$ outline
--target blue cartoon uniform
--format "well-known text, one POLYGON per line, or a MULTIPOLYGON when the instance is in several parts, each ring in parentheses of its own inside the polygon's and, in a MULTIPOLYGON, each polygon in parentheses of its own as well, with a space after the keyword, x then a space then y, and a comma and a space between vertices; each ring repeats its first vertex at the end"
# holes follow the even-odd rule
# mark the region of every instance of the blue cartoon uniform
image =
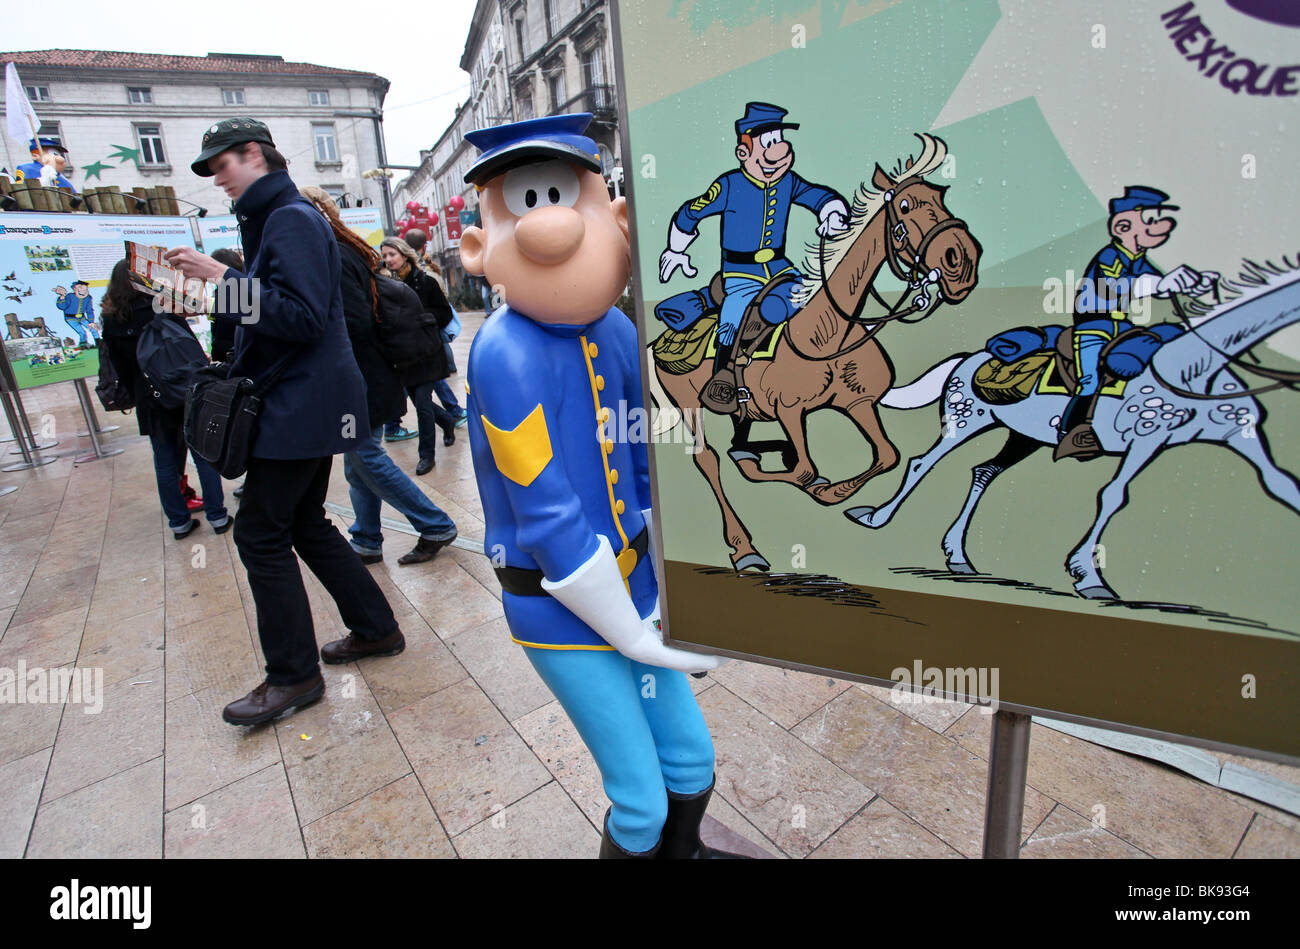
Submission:
MULTIPOLYGON (((44 166, 39 162, 28 162, 16 166, 19 174, 17 180, 21 181, 27 179, 39 182, 42 171, 44 166)), ((72 182, 61 173, 56 173, 56 186, 77 190, 72 182)))
POLYGON ((77 333, 81 346, 85 347, 87 343, 87 328, 97 344, 99 337, 94 325, 95 315, 93 302, 89 294, 80 297, 74 292, 69 292, 58 298, 56 305, 64 315, 65 323, 77 333))

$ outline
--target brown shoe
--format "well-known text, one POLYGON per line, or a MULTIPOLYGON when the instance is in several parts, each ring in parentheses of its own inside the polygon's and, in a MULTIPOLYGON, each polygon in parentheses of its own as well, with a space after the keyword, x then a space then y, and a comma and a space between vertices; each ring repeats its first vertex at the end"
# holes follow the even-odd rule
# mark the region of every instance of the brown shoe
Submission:
POLYGON ((453 542, 458 535, 454 534, 450 537, 440 540, 431 540, 420 538, 415 546, 411 551, 399 558, 398 565, 408 565, 420 563, 433 559, 440 550, 453 542))
POLYGON ((345 638, 330 642, 321 648, 320 654, 322 661, 328 664, 343 664, 368 656, 392 656, 401 653, 405 647, 404 635, 397 630, 381 640, 369 640, 350 632, 345 638))
POLYGON ((314 677, 297 684, 282 686, 270 685, 265 681, 247 695, 227 705, 222 714, 223 720, 233 725, 250 726, 266 722, 318 701, 324 695, 325 683, 318 671, 314 677))
POLYGON ((1091 423, 1085 422, 1076 426, 1063 436, 1054 451, 1053 462, 1072 457, 1078 460, 1083 461, 1098 457, 1103 454, 1101 447, 1091 423))

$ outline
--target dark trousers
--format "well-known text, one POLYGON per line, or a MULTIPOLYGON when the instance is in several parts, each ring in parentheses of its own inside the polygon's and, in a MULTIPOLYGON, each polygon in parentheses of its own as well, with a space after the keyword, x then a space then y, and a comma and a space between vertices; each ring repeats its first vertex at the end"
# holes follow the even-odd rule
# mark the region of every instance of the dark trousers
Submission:
POLYGON ((453 428, 457 419, 441 406, 435 403, 433 399, 435 382, 430 381, 419 385, 407 387, 407 392, 416 411, 419 429, 418 452, 419 459, 433 461, 436 457, 436 448, 439 430, 446 431, 453 428))
POLYGON ((392 609, 375 580, 325 513, 324 505, 333 457, 299 460, 250 459, 233 536, 247 574, 256 609, 259 636, 266 661, 267 681, 273 685, 290 685, 310 679, 318 673, 318 651, 308 597, 299 568, 295 550, 333 598, 348 629, 366 639, 382 639, 398 628, 392 609))

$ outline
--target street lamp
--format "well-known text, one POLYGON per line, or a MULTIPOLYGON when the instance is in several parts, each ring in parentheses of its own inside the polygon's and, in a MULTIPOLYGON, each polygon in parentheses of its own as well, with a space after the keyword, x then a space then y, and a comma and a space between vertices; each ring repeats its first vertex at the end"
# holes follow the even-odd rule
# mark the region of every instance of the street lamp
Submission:
MULTIPOLYGON (((388 168, 385 146, 381 127, 382 121, 382 113, 374 109, 368 110, 337 110, 332 113, 336 117, 367 118, 372 119, 380 167, 384 169, 388 168)), ((392 231, 394 227, 394 216, 391 197, 387 180, 388 176, 378 178, 383 202, 383 209, 385 217, 385 231, 392 231)))

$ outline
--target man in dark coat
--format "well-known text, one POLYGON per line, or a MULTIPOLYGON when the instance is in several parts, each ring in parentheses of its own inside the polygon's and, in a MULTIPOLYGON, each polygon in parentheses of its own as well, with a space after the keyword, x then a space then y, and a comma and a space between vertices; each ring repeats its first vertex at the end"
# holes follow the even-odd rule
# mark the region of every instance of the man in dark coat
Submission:
POLYGON ((254 597, 267 677, 263 684, 225 708, 222 718, 233 724, 256 725, 318 700, 324 693, 309 602, 295 556, 296 550, 335 601, 350 635, 323 647, 318 655, 327 663, 345 663, 367 655, 394 655, 404 650, 404 637, 379 586, 323 511, 333 455, 354 450, 370 433, 365 388, 346 332, 340 292, 340 257, 330 228, 313 206, 300 196, 263 122, 239 117, 216 123, 204 134, 202 151, 191 167, 198 176, 210 177, 233 199, 247 265, 241 273, 187 247, 169 250, 166 260, 189 276, 222 282, 213 319, 237 323, 231 373, 260 380, 282 365, 284 370, 265 395, 233 535, 254 597))

